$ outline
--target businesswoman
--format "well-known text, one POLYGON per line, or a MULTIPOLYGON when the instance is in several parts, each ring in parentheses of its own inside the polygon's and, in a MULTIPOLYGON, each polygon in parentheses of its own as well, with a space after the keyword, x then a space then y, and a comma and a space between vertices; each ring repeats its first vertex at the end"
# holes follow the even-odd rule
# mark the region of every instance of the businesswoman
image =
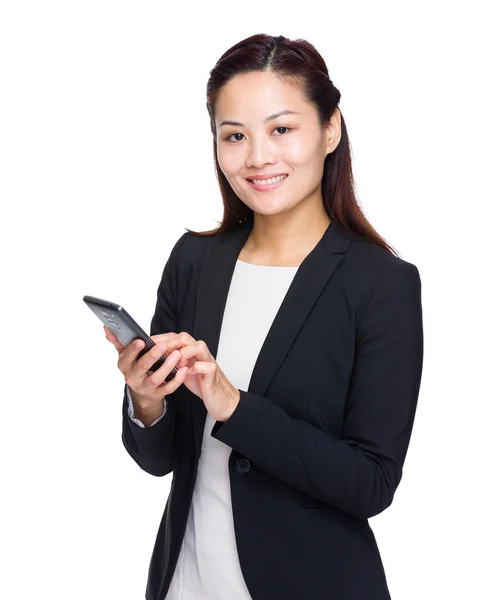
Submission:
POLYGON ((122 439, 126 450, 143 470, 158 477, 172 473, 171 489, 152 553, 145 599, 149 600, 387 600, 390 596, 381 558, 368 519, 389 507, 401 478, 413 425, 422 372, 423 346, 421 283, 417 266, 398 257, 365 219, 354 196, 350 151, 344 118, 338 107, 340 93, 331 81, 324 60, 309 42, 259 34, 242 41, 227 51, 213 69, 206 89, 215 161, 224 207, 223 221, 215 231, 198 233, 187 230, 176 242, 163 271, 150 333, 157 345, 138 360, 139 342, 123 347, 106 328, 106 335, 119 352, 118 366, 125 378, 122 439), (156 372, 147 371, 164 352, 169 357, 156 372))

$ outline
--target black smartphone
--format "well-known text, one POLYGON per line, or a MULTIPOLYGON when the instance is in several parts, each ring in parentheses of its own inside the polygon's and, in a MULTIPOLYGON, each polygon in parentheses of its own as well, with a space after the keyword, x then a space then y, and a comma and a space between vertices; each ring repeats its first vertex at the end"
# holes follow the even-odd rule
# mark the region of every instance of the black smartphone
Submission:
MULTIPOLYGON (((146 344, 137 357, 138 359, 155 346, 155 343, 135 321, 123 307, 118 304, 92 296, 84 295, 83 300, 92 311, 117 338, 125 347, 136 339, 142 339, 146 344)), ((163 364, 167 357, 164 353, 148 370, 154 372, 163 364)), ((178 368, 174 367, 165 380, 167 382, 171 381, 175 376, 178 368)))

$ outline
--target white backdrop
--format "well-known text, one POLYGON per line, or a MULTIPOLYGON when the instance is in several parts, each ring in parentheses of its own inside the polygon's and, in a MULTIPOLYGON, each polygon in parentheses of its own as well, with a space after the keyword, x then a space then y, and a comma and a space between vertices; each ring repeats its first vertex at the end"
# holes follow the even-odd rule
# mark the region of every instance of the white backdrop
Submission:
POLYGON ((287 4, 208 2, 201 4, 96 0, 31 2, 6 0, 0 6, 0 166, 2 293, 2 426, 0 442, 2 461, 0 598, 10 600, 34 598, 143 600, 150 555, 173 475, 155 479, 138 468, 121 443, 122 375, 116 366, 116 350, 104 339, 103 328, 81 300, 85 293, 119 302, 148 330, 156 299, 156 289, 170 251, 186 227, 200 230, 215 227, 223 212, 212 161, 211 135, 204 94, 209 72, 224 51, 239 40, 258 32, 308 39, 322 54, 342 98, 340 105, 350 135, 359 200, 373 226, 409 261, 417 265, 422 279, 425 346, 424 369, 417 414, 403 478, 391 507, 370 521, 378 541, 393 600, 486 599, 485 447, 485 259, 485 139, 486 129, 481 3, 302 2, 287 4))

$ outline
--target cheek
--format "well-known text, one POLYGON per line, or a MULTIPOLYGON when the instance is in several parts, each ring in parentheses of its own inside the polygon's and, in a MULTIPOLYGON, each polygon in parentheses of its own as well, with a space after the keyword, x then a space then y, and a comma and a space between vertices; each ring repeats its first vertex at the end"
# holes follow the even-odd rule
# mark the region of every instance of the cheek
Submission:
POLYGON ((217 147, 217 155, 219 166, 226 176, 230 176, 238 172, 241 167, 241 157, 237 154, 239 153, 230 151, 217 147))
POLYGON ((311 166, 316 161, 318 148, 314 145, 310 145, 309 141, 299 140, 296 139, 291 143, 281 147, 279 153, 280 159, 290 165, 297 168, 311 166))

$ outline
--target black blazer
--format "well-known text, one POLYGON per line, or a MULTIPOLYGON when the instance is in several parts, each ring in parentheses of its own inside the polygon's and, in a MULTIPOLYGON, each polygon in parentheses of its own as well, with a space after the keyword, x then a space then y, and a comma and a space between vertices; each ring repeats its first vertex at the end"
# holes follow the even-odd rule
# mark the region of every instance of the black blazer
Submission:
MULTIPOLYGON (((368 519, 389 507, 400 479, 413 425, 422 374, 423 348, 421 282, 417 267, 332 223, 300 266, 274 320, 257 359, 248 391, 241 390, 241 400, 228 422, 216 422, 210 435, 233 448, 228 463, 237 547, 242 572, 253 600, 390 600, 382 561, 368 519)), ((154 427, 141 428, 127 417, 126 387, 123 404, 122 442, 130 455, 143 470, 157 477, 173 473, 170 492, 155 543, 150 565, 145 599, 162 600, 167 593, 181 547, 198 467, 206 412, 203 402, 183 385, 167 399, 167 413, 154 427)), ((185 232, 174 246, 161 277, 150 334, 185 331, 206 343, 216 358, 225 303, 236 261, 253 225, 244 223, 234 232, 207 239, 185 232)))

